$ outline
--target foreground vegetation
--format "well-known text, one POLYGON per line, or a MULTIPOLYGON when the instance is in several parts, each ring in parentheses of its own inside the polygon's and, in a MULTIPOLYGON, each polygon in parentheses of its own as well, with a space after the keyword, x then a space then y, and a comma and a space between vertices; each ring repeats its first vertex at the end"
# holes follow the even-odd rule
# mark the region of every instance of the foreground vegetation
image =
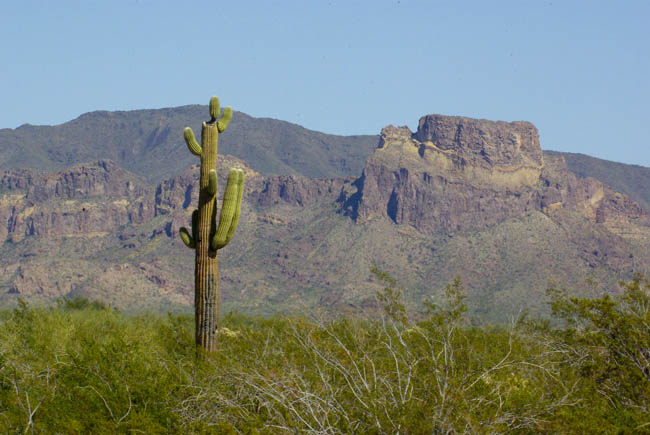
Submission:
POLYGON ((195 359, 192 317, 147 315, 126 316, 100 303, 83 300, 65 301, 55 308, 32 308, 23 303, 17 309, 0 313, 0 432, 67 433, 454 433, 552 432, 557 433, 650 432, 650 277, 641 276, 623 285, 618 295, 587 299, 572 298, 560 290, 550 290, 552 306, 559 325, 551 328, 549 321, 518 319, 508 326, 471 327, 466 321, 462 284, 458 281, 448 286, 446 306, 429 305, 427 319, 410 323, 389 276, 379 275, 388 285, 379 296, 387 311, 384 317, 377 320, 288 317, 265 319, 228 314, 222 321, 219 349, 213 359, 195 359))

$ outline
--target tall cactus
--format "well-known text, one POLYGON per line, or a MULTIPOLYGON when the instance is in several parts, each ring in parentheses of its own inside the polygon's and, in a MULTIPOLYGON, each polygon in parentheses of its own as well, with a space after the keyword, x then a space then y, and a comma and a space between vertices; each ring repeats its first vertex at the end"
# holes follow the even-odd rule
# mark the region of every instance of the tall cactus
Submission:
POLYGON ((193 131, 188 126, 184 130, 184 137, 190 152, 200 157, 200 188, 198 209, 192 213, 192 232, 184 227, 180 228, 180 236, 186 246, 196 251, 195 260, 195 337, 197 348, 208 353, 216 351, 218 323, 218 304, 219 304, 217 251, 229 243, 237 227, 240 213, 244 179, 244 172, 240 169, 231 169, 228 175, 220 217, 217 225, 217 174, 216 169, 218 150, 218 135, 225 131, 232 117, 232 107, 226 107, 220 120, 218 120, 220 110, 218 97, 214 96, 210 99, 209 109, 211 118, 209 122, 203 122, 201 134, 201 146, 195 139, 193 131))

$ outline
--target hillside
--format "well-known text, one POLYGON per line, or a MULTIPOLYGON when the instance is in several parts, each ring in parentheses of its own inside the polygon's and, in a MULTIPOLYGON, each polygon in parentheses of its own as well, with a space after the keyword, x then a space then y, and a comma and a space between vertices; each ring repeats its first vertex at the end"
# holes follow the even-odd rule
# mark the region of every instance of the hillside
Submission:
POLYGON ((587 155, 574 153, 564 153, 552 151, 545 151, 550 155, 561 155, 565 160, 569 169, 579 177, 590 177, 598 179, 607 185, 620 192, 624 193, 634 200, 640 203, 646 211, 650 211, 650 168, 637 165, 631 165, 604 160, 592 157, 587 155))
MULTIPOLYGON (((421 312, 426 301, 440 298, 446 285, 459 275, 468 288, 470 312, 483 319, 503 320, 525 308, 537 313, 546 310, 544 290, 552 283, 585 294, 596 291, 590 283, 597 282, 604 288, 614 288, 617 280, 631 278, 634 271, 650 271, 650 243, 648 215, 636 202, 595 179, 576 178, 562 157, 542 153, 535 127, 528 123, 507 123, 432 115, 422 118, 417 133, 404 128, 386 127, 358 176, 313 179, 300 175, 265 175, 243 160, 222 154, 218 169, 222 178, 233 165, 245 168, 247 179, 240 226, 231 244, 220 255, 223 310, 237 309, 256 314, 322 309, 353 314, 371 313, 379 309, 374 292, 381 287, 369 271, 373 264, 396 277, 405 290, 405 301, 411 312, 421 312)), ((198 194, 198 168, 191 165, 171 178, 154 183, 127 171, 114 161, 97 160, 48 174, 35 170, 5 170, 0 180, 0 255, 0 304, 12 304, 19 298, 36 301, 78 296, 103 299, 125 309, 186 310, 192 302, 193 255, 177 237, 178 228, 187 224, 198 194)))
MULTIPOLYGON (((208 106, 193 105, 166 109, 110 112, 100 111, 83 114, 76 119, 57 126, 34 126, 26 124, 15 129, 0 129, 0 169, 32 168, 44 171, 56 171, 81 163, 103 159, 110 159, 122 167, 155 183, 179 174, 194 162, 193 156, 188 154, 182 138, 183 127, 189 126, 198 132, 208 106)), ((337 136, 312 131, 291 123, 267 118, 254 118, 236 111, 227 133, 220 142, 220 153, 232 155, 249 162, 255 170, 263 174, 298 174, 311 177, 331 177, 357 175, 361 172, 365 159, 377 143, 377 136, 337 136)))

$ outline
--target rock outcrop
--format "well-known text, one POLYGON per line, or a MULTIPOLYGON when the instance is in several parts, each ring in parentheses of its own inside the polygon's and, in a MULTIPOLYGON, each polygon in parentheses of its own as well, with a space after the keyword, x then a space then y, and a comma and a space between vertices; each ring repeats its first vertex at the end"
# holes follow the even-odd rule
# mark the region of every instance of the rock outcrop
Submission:
POLYGON ((456 159, 462 159, 466 165, 485 168, 491 171, 506 170, 512 170, 522 167, 539 168, 544 164, 537 130, 534 125, 528 122, 514 122, 492 121, 462 117, 454 117, 439 115, 427 115, 420 119, 418 129, 414 137, 419 143, 434 150, 447 151, 456 159))
MULTIPOLYGON (((303 207, 324 200, 329 200, 333 203, 339 194, 343 185, 353 179, 314 179, 296 175, 279 175, 263 176, 251 169, 246 162, 231 156, 220 157, 218 170, 219 178, 219 189, 221 193, 226 184, 227 168, 238 167, 244 169, 245 179, 245 189, 243 198, 249 205, 265 207, 277 204, 284 204, 303 207)), ((155 205, 156 215, 164 215, 178 209, 187 209, 197 202, 198 194, 198 166, 194 165, 180 175, 172 178, 158 185, 155 196, 155 205)))
POLYGON ((636 203, 604 186, 601 182, 593 179, 579 179, 568 170, 562 158, 551 158, 549 162, 544 161, 536 128, 528 122, 497 122, 439 115, 429 115, 420 119, 418 131, 413 133, 406 127, 389 126, 383 129, 378 149, 368 159, 361 178, 355 183, 358 191, 345 194, 345 209, 359 222, 365 222, 377 216, 386 216, 398 224, 408 224, 425 234, 471 228, 476 229, 486 228, 508 218, 519 216, 534 210, 551 213, 559 209, 578 210, 591 220, 600 222, 627 221, 647 217, 636 203))
POLYGON ((312 179, 301 176, 291 175, 279 175, 266 177, 258 183, 252 186, 248 198, 251 202, 260 206, 268 206, 280 203, 285 203, 290 205, 305 206, 327 198, 333 201, 337 196, 346 180, 344 179, 312 179))
MULTIPOLYGON (((190 207, 194 207, 198 200, 199 194, 199 165, 193 165, 178 176, 173 177, 158 184, 155 190, 155 216, 168 214, 177 209, 187 209, 190 207)), ((219 155, 217 172, 219 192, 223 193, 227 179, 228 172, 230 168, 241 168, 244 172, 246 180, 245 186, 248 190, 247 185, 249 180, 256 180, 260 175, 255 171, 244 161, 228 155, 219 155)))
POLYGON ((151 190, 144 181, 122 169, 110 161, 103 160, 94 163, 78 165, 68 170, 52 174, 43 174, 33 170, 5 170, 0 180, 0 241, 9 240, 15 242, 22 240, 26 236, 36 236, 50 238, 59 238, 64 236, 79 237, 96 237, 106 235, 121 225, 141 223, 153 217, 153 203, 150 198, 151 190))
MULTIPOLYGON (((106 160, 77 166, 54 174, 45 174, 29 169, 5 170, 0 177, 0 241, 18 242, 28 235, 55 239, 63 237, 103 237, 125 225, 137 225, 159 216, 169 215, 169 219, 159 228, 170 236, 182 225, 186 225, 187 211, 198 199, 198 166, 194 165, 183 173, 153 187, 134 175, 118 167, 111 161, 106 160)), ((229 167, 238 167, 244 170, 246 178, 244 200, 252 206, 269 206, 275 204, 285 204, 295 206, 305 206, 324 199, 334 202, 346 179, 314 179, 293 175, 282 175, 263 177, 242 160, 227 155, 219 159, 219 185, 221 193, 225 185, 229 167)))

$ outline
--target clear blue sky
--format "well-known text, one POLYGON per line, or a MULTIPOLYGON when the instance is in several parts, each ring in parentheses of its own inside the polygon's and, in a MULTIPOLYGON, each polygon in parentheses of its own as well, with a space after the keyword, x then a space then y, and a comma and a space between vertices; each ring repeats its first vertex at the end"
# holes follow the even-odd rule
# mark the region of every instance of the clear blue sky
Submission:
POLYGON ((18 1, 5 2, 0 9, 0 128, 14 128, 22 124, 59 124, 92 110, 123 110, 205 104, 213 93, 225 104, 256 117, 270 117, 297 123, 308 128, 334 134, 377 134, 385 124, 406 125, 415 130, 419 116, 436 113, 509 121, 528 120, 539 128, 543 148, 583 153, 607 159, 650 166, 650 1, 381 1, 279 1, 239 2, 117 1, 18 1))

